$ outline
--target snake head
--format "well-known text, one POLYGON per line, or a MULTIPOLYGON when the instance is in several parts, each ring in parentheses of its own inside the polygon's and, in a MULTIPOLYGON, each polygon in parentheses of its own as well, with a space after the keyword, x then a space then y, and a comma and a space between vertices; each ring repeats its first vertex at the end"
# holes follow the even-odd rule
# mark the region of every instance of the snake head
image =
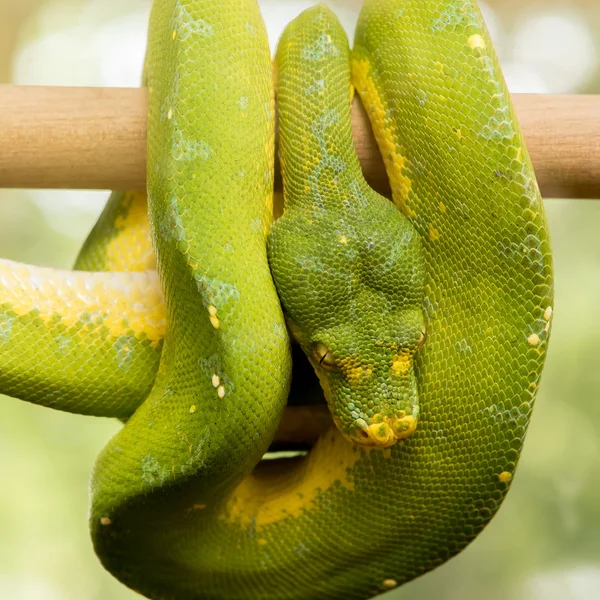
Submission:
POLYGON ((397 315, 388 315, 384 322, 390 329, 369 329, 369 323, 354 323, 317 331, 308 340, 295 322, 288 318, 288 327, 307 355, 319 379, 336 425, 348 440, 360 445, 386 448, 408 437, 416 430, 419 413, 418 388, 414 365, 415 354, 424 343, 426 336, 421 310, 408 309, 397 315))
POLYGON ((387 447, 410 436, 415 430, 419 414, 418 387, 414 358, 425 340, 425 323, 422 310, 425 272, 421 239, 407 218, 388 201, 373 193, 370 201, 352 215, 338 215, 331 209, 323 220, 313 212, 290 211, 275 223, 269 240, 269 257, 272 273, 290 331, 306 353, 318 376, 334 420, 341 432, 354 443, 370 446, 387 447))

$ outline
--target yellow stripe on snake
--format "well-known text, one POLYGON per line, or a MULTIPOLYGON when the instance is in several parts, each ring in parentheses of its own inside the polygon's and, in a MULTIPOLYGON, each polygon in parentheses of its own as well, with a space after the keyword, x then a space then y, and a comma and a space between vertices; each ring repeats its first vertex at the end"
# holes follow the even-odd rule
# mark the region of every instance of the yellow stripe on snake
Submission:
POLYGON ((255 1, 155 0, 150 21, 147 73, 149 99, 148 178, 149 220, 158 276, 154 272, 143 193, 115 193, 78 259, 78 271, 62 272, 3 261, 0 265, 0 391, 62 410, 123 419, 126 423, 98 457, 91 483, 90 527, 95 549, 105 567, 121 581, 152 599, 365 599, 426 573, 464 548, 492 518, 508 490, 521 451, 547 348, 553 307, 552 261, 545 215, 535 178, 494 51, 477 7, 471 0, 365 0, 351 53, 343 30, 328 8, 314 6, 286 27, 275 61, 284 215, 271 226, 274 171, 274 108, 272 68, 265 30, 255 1), (306 457, 262 461, 284 411, 290 380, 290 345, 286 328, 300 344, 317 373, 333 419, 306 457), (392 186, 393 203, 372 191, 363 179, 351 138, 350 106, 354 88, 369 115, 392 186))

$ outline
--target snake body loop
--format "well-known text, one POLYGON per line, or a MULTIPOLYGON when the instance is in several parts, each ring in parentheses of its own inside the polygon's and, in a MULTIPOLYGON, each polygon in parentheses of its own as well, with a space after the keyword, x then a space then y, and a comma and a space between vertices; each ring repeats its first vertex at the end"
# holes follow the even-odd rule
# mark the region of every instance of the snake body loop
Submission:
POLYGON ((154 0, 146 65, 149 91, 148 202, 154 254, 149 247, 142 193, 115 193, 81 253, 75 272, 58 272, 0 261, 0 390, 30 401, 75 412, 121 418, 126 424, 99 456, 92 479, 90 526, 95 549, 106 568, 127 585, 154 599, 367 599, 417 577, 459 552, 485 527, 502 502, 515 472, 539 382, 549 337, 553 307, 552 264, 545 215, 535 178, 497 61, 479 11, 472 0, 365 0, 351 53, 341 26, 327 8, 314 6, 284 31, 276 57, 281 164, 285 195, 285 214, 271 228, 274 131, 272 72, 265 30, 255 0, 154 0), (262 461, 285 405, 290 375, 288 326, 315 368, 335 422, 305 457, 262 461), (374 193, 364 182, 351 142, 350 103, 355 88, 371 120, 393 190, 393 204, 374 193))

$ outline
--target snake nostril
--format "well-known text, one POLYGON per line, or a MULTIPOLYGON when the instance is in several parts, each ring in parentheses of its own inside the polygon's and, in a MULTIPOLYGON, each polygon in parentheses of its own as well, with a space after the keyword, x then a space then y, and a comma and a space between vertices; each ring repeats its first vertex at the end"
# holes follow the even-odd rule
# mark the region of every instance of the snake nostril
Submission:
POLYGON ((358 432, 359 436, 363 438, 363 439, 367 439, 369 436, 368 432, 362 429, 359 429, 358 432))

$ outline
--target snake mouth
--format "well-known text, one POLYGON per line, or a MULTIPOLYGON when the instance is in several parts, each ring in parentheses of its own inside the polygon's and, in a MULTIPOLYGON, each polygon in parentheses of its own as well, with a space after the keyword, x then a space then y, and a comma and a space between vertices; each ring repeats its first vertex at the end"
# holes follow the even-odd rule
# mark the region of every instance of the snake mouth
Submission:
POLYGON ((381 417, 372 419, 375 421, 368 425, 363 419, 359 419, 353 432, 349 434, 345 434, 348 439, 354 443, 363 446, 385 448, 392 446, 400 440, 408 438, 415 431, 417 424, 417 419, 411 415, 403 415, 398 417, 381 417))

